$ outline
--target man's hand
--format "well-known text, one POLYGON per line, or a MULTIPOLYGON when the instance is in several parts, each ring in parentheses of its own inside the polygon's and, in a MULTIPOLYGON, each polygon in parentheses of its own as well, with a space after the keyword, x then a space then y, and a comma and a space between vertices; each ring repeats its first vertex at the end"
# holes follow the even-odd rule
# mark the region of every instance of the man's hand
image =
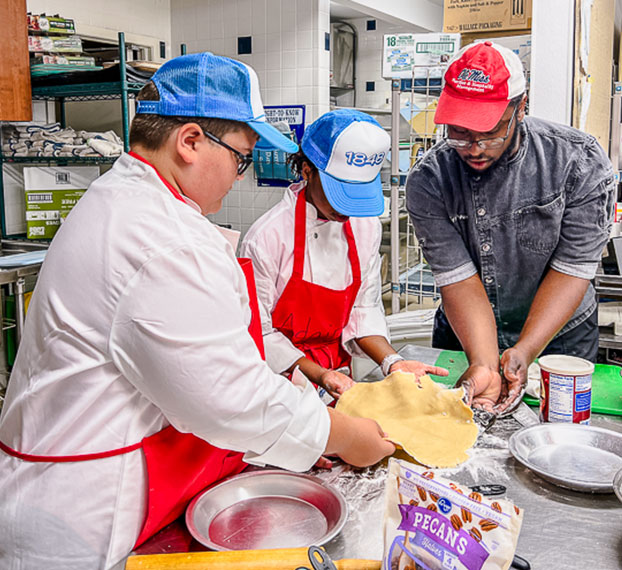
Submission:
POLYGON ((496 413, 501 413, 511 407, 519 396, 527 382, 528 367, 531 359, 517 345, 504 351, 501 358, 501 366, 504 379, 499 406, 495 410, 496 413))
POLYGON ((422 376, 426 374, 433 374, 439 376, 449 376, 449 371, 441 367, 425 364, 421 362, 413 360, 402 360, 394 363, 390 368, 390 372, 401 371, 414 374, 417 380, 422 376))
POLYGON ((487 411, 495 413, 493 408, 497 403, 501 393, 502 387, 502 380, 501 375, 498 370, 491 369, 487 366, 473 364, 461 376, 456 385, 464 387, 467 397, 467 404, 471 406, 484 408, 487 411))
POLYGON ((331 430, 324 455, 337 455, 345 462, 357 467, 364 467, 373 465, 385 457, 395 452, 395 446, 390 442, 384 439, 386 435, 376 421, 366 418, 355 418, 347 416, 333 409, 327 408, 331 418, 331 430))
POLYGON ((337 399, 347 390, 355 385, 355 382, 348 376, 340 372, 333 370, 328 370, 321 374, 319 384, 326 389, 329 394, 334 398, 337 399))

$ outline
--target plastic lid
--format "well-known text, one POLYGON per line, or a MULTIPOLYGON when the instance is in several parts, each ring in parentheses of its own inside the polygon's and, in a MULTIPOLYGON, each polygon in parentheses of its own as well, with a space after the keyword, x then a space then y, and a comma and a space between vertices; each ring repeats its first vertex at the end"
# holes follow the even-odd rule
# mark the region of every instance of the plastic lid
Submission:
POLYGON ((539 358, 538 362, 541 368, 549 372, 566 375, 585 375, 592 374, 595 367, 593 363, 582 358, 568 355, 547 355, 539 358))

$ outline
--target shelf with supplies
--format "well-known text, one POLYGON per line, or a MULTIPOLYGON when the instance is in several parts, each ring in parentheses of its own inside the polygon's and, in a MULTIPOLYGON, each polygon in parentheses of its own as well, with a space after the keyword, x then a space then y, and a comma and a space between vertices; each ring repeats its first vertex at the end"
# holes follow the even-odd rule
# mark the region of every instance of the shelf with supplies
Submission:
POLYGON ((597 309, 599 312, 599 322, 609 320, 605 313, 610 313, 613 326, 599 326, 599 348, 605 349, 606 361, 611 363, 620 364, 619 357, 611 358, 610 350, 618 352, 622 351, 622 334, 616 334, 616 332, 617 313, 622 314, 622 307, 612 306, 611 303, 603 302, 604 299, 609 299, 617 301, 616 306, 622 299, 622 275, 597 273, 594 278, 594 286, 598 303, 597 309))
MULTIPOLYGON (((32 95, 33 101, 53 101, 58 103, 58 124, 42 126, 42 133, 50 126, 73 132, 66 124, 66 103, 116 100, 120 101, 122 136, 112 133, 89 133, 96 136, 87 141, 95 147, 93 140, 102 138, 104 145, 108 141, 104 138, 108 135, 114 139, 115 150, 89 150, 85 156, 79 156, 77 150, 63 148, 57 151, 56 146, 48 142, 55 149, 48 155, 29 156, 27 151, 21 150, 9 155, 5 144, 0 152, 0 227, 2 239, 36 239, 40 237, 24 233, 19 224, 8 222, 7 213, 15 215, 17 192, 12 188, 18 183, 10 177, 23 180, 23 171, 17 167, 30 165, 44 167, 66 167, 69 172, 73 168, 82 166, 111 165, 118 157, 122 148, 126 153, 129 149, 129 100, 137 94, 148 79, 142 77, 138 71, 128 70, 126 63, 126 48, 124 32, 119 32, 118 37, 119 61, 118 66, 102 71, 89 71, 52 75, 44 79, 33 80, 32 95), (14 164, 13 172, 7 172, 6 167, 14 164), (6 210, 10 201, 11 206, 6 210), (9 188, 7 184, 14 185, 9 188)), ((13 127, 19 130, 20 123, 0 124, 4 130, 13 127)), ((51 239, 47 236, 43 239, 51 239)))

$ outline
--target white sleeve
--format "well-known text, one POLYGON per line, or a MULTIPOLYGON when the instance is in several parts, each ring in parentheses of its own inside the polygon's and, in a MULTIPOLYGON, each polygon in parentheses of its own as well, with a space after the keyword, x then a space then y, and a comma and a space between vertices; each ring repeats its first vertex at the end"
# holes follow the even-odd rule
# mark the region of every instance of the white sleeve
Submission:
POLYGON ((342 335, 343 346, 354 356, 366 358, 367 356, 359 347, 355 339, 373 335, 382 336, 388 340, 388 332, 382 298, 381 271, 381 260, 379 252, 381 237, 381 225, 379 219, 374 226, 375 232, 372 239, 357 241, 361 263, 361 286, 358 293, 348 322, 344 328, 342 335))
POLYGON ((177 430, 193 434, 218 447, 247 453, 246 460, 260 464, 267 463, 299 472, 310 468, 324 451, 330 428, 328 412, 313 389, 301 390, 283 377, 272 372, 262 360, 247 328, 250 315, 244 276, 233 256, 208 244, 205 248, 180 248, 160 254, 141 267, 120 296, 110 335, 110 350, 114 363, 129 382, 158 408, 177 430))
POLYGON ((279 269, 275 255, 264 252, 254 241, 244 241, 241 247, 241 256, 250 258, 253 265, 265 352, 267 363, 274 372, 280 373, 289 369, 297 361, 306 355, 296 347, 287 337, 273 326, 271 315, 278 301, 276 284, 279 276, 279 269))

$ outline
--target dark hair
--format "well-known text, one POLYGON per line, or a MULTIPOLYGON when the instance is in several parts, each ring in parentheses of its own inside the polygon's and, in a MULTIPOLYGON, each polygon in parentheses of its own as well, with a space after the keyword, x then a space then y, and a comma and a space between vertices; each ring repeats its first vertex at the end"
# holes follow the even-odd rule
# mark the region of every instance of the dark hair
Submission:
POLYGON ((525 92, 524 92, 519 95, 515 97, 514 97, 509 101, 508 106, 512 106, 517 107, 523 99, 525 96, 525 92))
POLYGON ((287 161, 297 178, 302 178, 302 171, 303 163, 307 163, 313 172, 317 170, 315 165, 311 162, 301 149, 299 151, 288 156, 287 161))
MULTIPOLYGON (((130 128, 130 145, 138 144, 150 150, 157 150, 163 145, 174 129, 188 123, 197 123, 202 129, 211 133, 219 138, 230 132, 238 132, 249 127, 244 123, 236 121, 215 118, 193 117, 164 116, 153 114, 141 114, 135 115, 130 128)), ((154 83, 150 81, 141 89, 136 98, 137 100, 160 101, 160 96, 158 90, 154 83)))

